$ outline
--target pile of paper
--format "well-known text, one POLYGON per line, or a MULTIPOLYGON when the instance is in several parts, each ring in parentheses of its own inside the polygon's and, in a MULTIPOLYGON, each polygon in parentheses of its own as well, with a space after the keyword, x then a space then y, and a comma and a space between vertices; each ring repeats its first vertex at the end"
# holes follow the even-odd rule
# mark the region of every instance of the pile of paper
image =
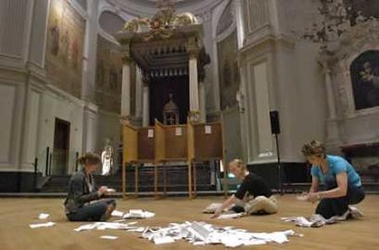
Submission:
POLYGON ((150 211, 145 211, 138 209, 131 209, 123 215, 123 218, 128 219, 146 219, 151 218, 155 216, 155 213, 149 212, 150 211))
POLYGON ((132 209, 127 212, 124 212, 126 213, 120 211, 114 210, 111 215, 115 217, 120 217, 126 219, 144 219, 151 218, 155 216, 155 213, 138 209, 132 209))
POLYGON ((333 224, 339 221, 346 220, 346 218, 347 214, 346 214, 342 216, 334 216, 328 219, 326 219, 322 216, 318 214, 315 214, 310 217, 309 218, 301 216, 297 217, 283 217, 280 219, 286 222, 294 222, 297 226, 302 227, 321 227, 327 224, 333 224))
POLYGON ((222 244, 227 247, 233 247, 265 244, 271 242, 282 244, 282 243, 289 242, 287 236, 294 235, 294 231, 290 230, 281 232, 265 233, 253 233, 242 229, 238 229, 231 227, 218 227, 202 222, 198 222, 186 222, 181 224, 171 223, 168 227, 162 228, 148 228, 142 233, 142 237, 147 239, 157 244, 162 244, 171 243, 177 240, 183 239, 194 245, 217 244, 222 244))

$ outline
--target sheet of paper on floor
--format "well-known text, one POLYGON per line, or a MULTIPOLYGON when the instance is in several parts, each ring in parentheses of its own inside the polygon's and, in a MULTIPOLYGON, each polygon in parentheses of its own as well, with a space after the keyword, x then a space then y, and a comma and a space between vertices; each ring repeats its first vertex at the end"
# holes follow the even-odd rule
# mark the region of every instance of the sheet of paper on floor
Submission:
POLYGON ((53 222, 49 222, 45 223, 40 223, 32 224, 28 225, 31 226, 29 227, 33 229, 43 227, 50 227, 55 225, 55 223, 53 222))
POLYGON ((43 220, 48 218, 49 216, 49 214, 45 213, 40 213, 38 217, 40 220, 43 220))
POLYGON ((82 225, 75 229, 74 230, 78 232, 90 230, 104 230, 108 229, 117 230, 135 230, 140 227, 132 226, 136 223, 135 222, 129 223, 125 223, 107 222, 97 222, 93 223, 82 225))
POLYGON ((217 218, 220 219, 233 219, 241 217, 246 215, 246 213, 224 213, 226 214, 222 214, 217 218))
POLYGON ((104 235, 100 237, 102 239, 115 240, 119 238, 116 236, 106 235, 104 235))
POLYGON ((227 247, 232 247, 256 245, 266 244, 267 243, 272 242, 280 244, 288 242, 288 236, 296 235, 294 231, 290 230, 280 232, 266 233, 253 233, 242 229, 238 229, 231 227, 219 227, 202 222, 198 222, 187 222, 180 224, 176 223, 172 223, 167 227, 155 229, 148 228, 142 233, 142 237, 157 244, 163 244, 182 239, 186 240, 190 243, 195 245, 216 244, 222 244, 227 247))
POLYGON ((130 210, 124 214, 123 218, 128 219, 146 219, 151 218, 155 216, 155 213, 147 211, 146 211, 139 209, 132 209, 130 210))
POLYGON ((119 210, 114 210, 111 214, 112 216, 117 217, 123 217, 124 216, 124 212, 118 211, 119 210))

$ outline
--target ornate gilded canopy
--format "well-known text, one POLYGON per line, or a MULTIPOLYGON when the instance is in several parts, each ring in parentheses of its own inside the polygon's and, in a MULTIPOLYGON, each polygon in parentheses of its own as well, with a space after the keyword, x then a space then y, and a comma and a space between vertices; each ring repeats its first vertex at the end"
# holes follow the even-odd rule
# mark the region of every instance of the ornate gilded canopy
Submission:
POLYGON ((190 13, 175 14, 175 10, 172 3, 168 0, 159 2, 157 14, 150 18, 139 18, 133 19, 127 22, 122 30, 115 36, 122 46, 123 50, 123 55, 126 60, 132 59, 142 70, 145 77, 149 79, 163 77, 188 75, 188 64, 190 56, 196 56, 198 60, 199 76, 203 75, 204 72, 203 67, 211 61, 206 53, 202 43, 202 35, 203 29, 202 24, 199 24, 195 16, 190 13))

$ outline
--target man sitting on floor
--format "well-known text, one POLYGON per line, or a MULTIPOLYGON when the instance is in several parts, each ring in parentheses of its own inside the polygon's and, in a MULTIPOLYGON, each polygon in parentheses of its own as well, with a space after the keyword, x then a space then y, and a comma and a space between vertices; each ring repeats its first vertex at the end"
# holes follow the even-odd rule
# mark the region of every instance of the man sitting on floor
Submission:
POLYGON ((232 209, 238 212, 243 211, 250 215, 255 214, 275 214, 278 210, 278 205, 276 200, 264 179, 256 174, 249 172, 246 167, 242 160, 236 159, 229 162, 229 171, 236 177, 243 181, 236 193, 230 197, 218 208, 216 210, 214 214, 211 218, 215 218, 219 217, 224 210, 229 208, 235 205, 232 209), (252 195, 253 199, 249 200, 245 198, 252 195))

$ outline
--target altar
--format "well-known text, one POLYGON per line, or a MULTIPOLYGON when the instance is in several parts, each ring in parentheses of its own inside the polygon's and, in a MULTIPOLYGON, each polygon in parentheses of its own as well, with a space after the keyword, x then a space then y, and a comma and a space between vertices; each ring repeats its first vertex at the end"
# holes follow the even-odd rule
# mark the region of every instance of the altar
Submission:
MULTIPOLYGON (((156 197, 159 192, 159 169, 163 169, 163 195, 167 190, 167 177, 166 170, 168 165, 181 166, 188 176, 187 180, 188 194, 190 198, 196 197, 197 188, 196 163, 218 166, 218 172, 224 157, 224 148, 222 122, 206 123, 205 104, 204 67, 210 63, 210 57, 206 52, 203 43, 203 27, 191 13, 175 14, 175 10, 170 1, 160 1, 158 12, 151 18, 137 18, 129 21, 125 24, 124 29, 114 36, 122 46, 123 66, 121 116, 123 139, 123 193, 125 198, 126 182, 126 166, 134 168, 135 196, 139 191, 139 168, 147 165, 154 166, 154 193, 156 197), (142 127, 132 122, 130 110, 131 69, 134 64, 140 69, 143 86, 143 112, 142 127)), ((223 177, 224 188, 226 181, 226 173, 223 177)), ((213 169, 213 178, 210 182, 217 177, 213 169)))
POLYGON ((168 1, 161 1, 157 13, 151 18, 138 18, 130 20, 125 24, 124 29, 115 35, 122 47, 123 67, 121 113, 122 123, 130 123, 131 109, 130 105, 131 85, 131 64, 136 64, 140 70, 143 83, 143 116, 142 126, 152 125, 155 119, 164 122, 163 111, 164 106, 172 97, 178 106, 179 123, 183 124, 187 122, 187 117, 192 121, 198 122, 205 121, 206 116, 205 112, 204 73, 204 67, 210 63, 210 58, 205 50, 202 37, 203 27, 191 13, 176 14, 173 5, 168 1))

